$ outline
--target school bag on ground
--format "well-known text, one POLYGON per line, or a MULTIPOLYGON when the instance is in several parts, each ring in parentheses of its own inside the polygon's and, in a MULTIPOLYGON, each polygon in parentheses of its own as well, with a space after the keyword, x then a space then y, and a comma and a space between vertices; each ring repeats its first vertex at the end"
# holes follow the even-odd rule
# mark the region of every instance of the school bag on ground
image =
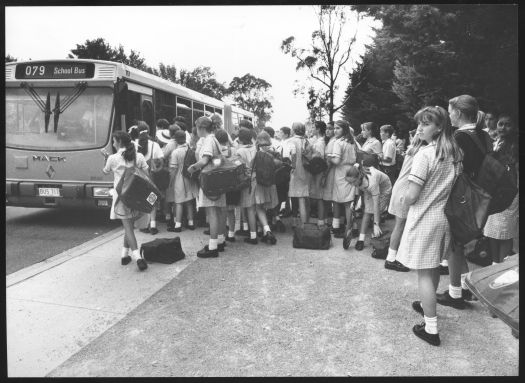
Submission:
POLYGON ((219 159, 220 163, 216 166, 213 160, 201 170, 199 181, 204 194, 210 199, 218 199, 221 194, 242 189, 250 186, 251 180, 244 164, 238 160, 233 161, 223 156, 216 142, 220 154, 213 159, 219 159))
POLYGON ((377 259, 386 259, 388 254, 389 245, 390 245, 391 232, 387 230, 382 233, 382 235, 378 237, 371 238, 370 243, 373 250, 371 256, 377 259))
POLYGON ((327 163, 318 153, 313 146, 309 144, 308 140, 306 140, 304 149, 302 152, 302 160, 303 166, 310 174, 316 175, 326 171, 328 167, 327 163))
POLYGON ((326 227, 318 228, 317 224, 304 223, 303 227, 298 226, 294 228, 293 242, 292 244, 294 248, 312 249, 321 250, 326 250, 330 248, 331 244, 331 235, 330 228, 326 227))
POLYGON ((252 173, 254 169, 256 173, 256 180, 257 184, 264 186, 270 186, 276 184, 275 175, 276 167, 274 161, 274 156, 267 152, 263 150, 257 150, 257 151, 253 160, 252 173))
POLYGON ((193 173, 188 172, 189 167, 197 162, 195 150, 191 148, 188 146, 187 150, 184 157, 182 169, 182 173, 183 177, 185 177, 191 180, 196 181, 199 179, 200 171, 196 171, 193 173))
POLYGON ((516 179, 512 172, 514 170, 509 167, 504 165, 494 157, 494 153, 488 145, 483 145, 474 131, 468 130, 456 131, 456 134, 461 131, 467 133, 476 145, 482 152, 484 156, 482 163, 477 176, 474 182, 486 191, 492 198, 488 208, 488 215, 490 215, 501 212, 508 208, 513 201, 517 193, 516 179))
POLYGON ((483 237, 477 240, 472 251, 467 253, 466 256, 467 260, 480 266, 484 267, 488 266, 492 264, 492 257, 489 250, 488 239, 487 237, 483 237))
POLYGON ((492 198, 485 190, 471 180, 465 173, 461 172, 456 178, 449 197, 446 203, 444 211, 450 226, 451 235, 456 244, 463 245, 475 239, 480 238, 483 234, 483 229, 488 217, 488 209, 492 198))
POLYGON ((142 258, 149 262, 154 262, 167 264, 171 264, 186 257, 181 247, 180 237, 175 237, 173 238, 159 238, 141 245, 140 251, 142 258))
POLYGON ((136 167, 136 160, 135 158, 134 166, 126 169, 115 189, 118 195, 117 201, 122 201, 124 205, 133 210, 147 213, 151 213, 160 199, 161 193, 149 176, 144 170, 136 167))

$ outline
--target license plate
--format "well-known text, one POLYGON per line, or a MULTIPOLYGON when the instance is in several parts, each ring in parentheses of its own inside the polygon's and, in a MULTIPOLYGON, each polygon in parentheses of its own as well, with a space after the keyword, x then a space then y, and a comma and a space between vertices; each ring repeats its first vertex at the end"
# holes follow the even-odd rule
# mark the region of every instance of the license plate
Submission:
POLYGON ((38 188, 39 192, 39 196, 44 197, 60 197, 60 189, 58 188, 38 188))
POLYGON ((97 205, 100 206, 107 206, 105 207, 109 206, 109 201, 107 200, 97 200, 97 205))

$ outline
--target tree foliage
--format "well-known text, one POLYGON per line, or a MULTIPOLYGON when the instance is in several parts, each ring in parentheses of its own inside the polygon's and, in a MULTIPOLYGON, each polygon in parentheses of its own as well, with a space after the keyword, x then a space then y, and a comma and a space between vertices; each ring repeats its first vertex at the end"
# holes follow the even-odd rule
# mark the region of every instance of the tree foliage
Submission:
POLYGON ((234 77, 230 83, 227 92, 238 106, 246 110, 253 112, 257 118, 258 124, 259 127, 263 127, 267 121, 271 118, 271 114, 273 113, 272 106, 269 95, 269 89, 271 88, 271 84, 264 80, 248 73, 241 77, 234 77))
POLYGON ((210 67, 199 66, 190 71, 188 70, 182 69, 179 74, 179 84, 196 91, 218 99, 222 99, 226 92, 226 86, 218 82, 215 77, 215 74, 210 67))
POLYGON ((418 109, 425 105, 447 105, 449 99, 460 94, 469 94, 477 98, 482 109, 493 109, 517 111, 518 91, 517 6, 509 5, 449 4, 437 5, 422 4, 418 5, 358 5, 355 9, 382 21, 383 26, 364 56, 361 65, 352 74, 347 94, 352 93, 344 109, 344 115, 351 120, 362 122, 372 120, 381 123, 390 123, 402 117, 411 118, 418 109), (362 71, 366 71, 369 75, 358 90, 354 86, 362 71))
MULTIPOLYGON (((344 102, 336 106, 335 93, 338 88, 337 84, 341 71, 350 59, 352 48, 357 36, 357 25, 360 19, 360 13, 355 11, 356 18, 355 32, 348 41, 345 27, 348 21, 347 12, 351 9, 345 6, 322 5, 316 7, 318 28, 311 33, 311 45, 307 48, 299 48, 295 46, 295 37, 291 36, 283 40, 281 44, 281 51, 297 60, 296 70, 307 70, 311 79, 315 80, 322 90, 318 94, 327 94, 326 107, 331 121, 334 114, 344 106, 344 102)), ((310 99, 307 104, 311 105, 310 99)))

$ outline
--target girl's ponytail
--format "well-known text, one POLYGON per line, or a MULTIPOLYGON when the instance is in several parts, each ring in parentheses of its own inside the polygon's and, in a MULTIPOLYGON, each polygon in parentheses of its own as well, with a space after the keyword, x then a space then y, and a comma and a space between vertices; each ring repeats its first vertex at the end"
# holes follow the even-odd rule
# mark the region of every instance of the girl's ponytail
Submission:
POLYGON ((133 143, 129 134, 122 131, 118 131, 113 134, 113 136, 119 143, 121 147, 125 148, 124 152, 122 152, 122 155, 125 160, 129 162, 133 161, 134 162, 136 158, 136 153, 135 146, 133 143))
POLYGON ((149 127, 147 123, 143 121, 138 121, 137 125, 137 129, 139 133, 138 144, 139 146, 138 151, 141 153, 145 156, 147 155, 149 148, 149 127))

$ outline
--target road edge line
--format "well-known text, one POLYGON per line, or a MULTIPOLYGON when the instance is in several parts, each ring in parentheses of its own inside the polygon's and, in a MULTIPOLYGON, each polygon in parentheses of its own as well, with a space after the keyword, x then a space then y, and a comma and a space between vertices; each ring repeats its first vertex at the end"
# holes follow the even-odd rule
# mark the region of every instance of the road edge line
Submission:
POLYGON ((121 236, 124 230, 121 226, 91 240, 74 247, 47 259, 10 274, 6 276, 6 288, 10 287, 33 277, 70 260, 80 256, 101 245, 121 236))

